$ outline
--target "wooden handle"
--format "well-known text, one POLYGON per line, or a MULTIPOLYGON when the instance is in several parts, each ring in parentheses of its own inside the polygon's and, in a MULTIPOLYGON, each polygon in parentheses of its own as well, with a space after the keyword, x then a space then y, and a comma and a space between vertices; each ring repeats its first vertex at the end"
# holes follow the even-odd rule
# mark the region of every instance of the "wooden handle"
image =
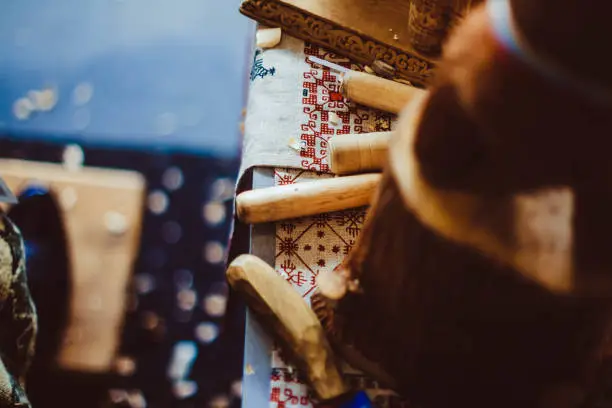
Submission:
POLYGON ((236 199, 237 216, 242 221, 248 223, 261 223, 301 217, 368 205, 380 181, 380 174, 365 174, 359 175, 318 180, 314 181, 252 190, 239 194, 236 199))
POLYGON ((231 263, 226 273, 229 284, 244 297, 249 307, 255 311, 258 317, 283 343, 284 349, 294 361, 297 366, 306 376, 317 396, 323 400, 331 399, 344 394, 347 390, 341 376, 336 360, 320 323, 316 316, 305 301, 291 285, 262 260, 252 255, 241 255, 231 263))
POLYGON ((342 91, 345 97, 357 103, 377 109, 396 114, 400 112, 408 102, 416 96, 427 92, 424 90, 366 73, 355 71, 350 71, 344 74, 342 85, 342 91))
POLYGON ((374 132, 372 133, 358 134, 338 135, 331 138, 328 143, 329 163, 332 172, 340 175, 370 171, 377 171, 382 169, 387 160, 388 144, 391 136, 391 132, 374 132))

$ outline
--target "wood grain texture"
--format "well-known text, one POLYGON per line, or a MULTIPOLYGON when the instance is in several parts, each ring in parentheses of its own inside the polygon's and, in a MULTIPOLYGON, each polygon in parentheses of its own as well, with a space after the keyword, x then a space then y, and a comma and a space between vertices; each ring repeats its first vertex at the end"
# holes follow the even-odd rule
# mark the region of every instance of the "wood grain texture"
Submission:
POLYGON ((583 298, 554 293, 522 276, 514 270, 484 256, 479 252, 445 239, 419 220, 418 216, 406 207, 394 178, 387 170, 384 174, 379 193, 373 201, 360 240, 342 266, 359 285, 359 292, 348 291, 345 297, 339 300, 325 326, 333 345, 340 343, 353 353, 345 356, 341 347, 335 349, 356 367, 380 378, 380 372, 390 375, 397 385, 396 391, 408 396, 417 404, 430 408, 466 407, 537 408, 545 395, 553 390, 585 386, 585 372, 597 365, 599 352, 610 315, 610 302, 603 299, 583 298))
POLYGON ((279 2, 305 10, 317 16, 334 21, 343 26, 364 29, 370 27, 363 32, 370 34, 373 39, 385 43, 391 44, 404 49, 410 49, 410 42, 408 36, 408 19, 410 2, 403 0, 398 1, 392 0, 336 0, 332 1, 292 0, 283 0, 279 2), (393 39, 396 34, 398 39, 393 39))
POLYGON ((390 166, 397 181, 400 193, 407 207, 412 210, 419 220, 445 238, 464 246, 470 247, 503 264, 514 268, 526 278, 552 291, 567 293, 575 291, 574 280, 572 223, 574 215, 574 196, 571 189, 563 187, 552 187, 523 193, 495 195, 481 195, 439 188, 429 183, 423 176, 422 167, 416 153, 415 143, 423 131, 419 127, 423 112, 429 99, 426 95, 405 110, 394 137, 390 143, 390 166))
POLYGON ((334 353, 331 349, 319 320, 302 297, 295 291, 287 281, 277 274, 275 270, 261 259, 251 255, 241 255, 232 262, 227 270, 226 275, 229 283, 244 298, 249 307, 253 309, 260 320, 283 345, 283 350, 303 372, 319 399, 326 400, 337 397, 348 391, 341 376, 334 353))
POLYGON ((295 184, 291 184, 253 190, 239 194, 236 198, 236 206, 238 218, 242 221, 248 223, 256 223, 269 222, 306 216, 364 206, 368 205, 378 185, 380 174, 364 174, 344 177, 339 177, 295 184))
POLYGON ((144 202, 145 180, 139 173, 121 170, 91 168, 69 171, 57 164, 1 159, 0 164, 0 173, 11 190, 18 193, 20 189, 33 182, 44 184, 60 198, 60 205, 67 191, 76 198, 72 206, 62 205, 68 245, 73 295, 68 328, 58 360, 61 367, 88 372, 105 372, 111 369, 116 356, 126 303, 125 295, 133 263, 136 259, 140 236, 142 211, 144 202), (125 217, 127 229, 120 235, 111 235, 104 223, 106 212, 116 212, 125 217))
POLYGON ((320 46, 349 58, 355 62, 370 65, 376 60, 381 60, 395 68, 398 76, 402 77, 419 86, 425 86, 433 75, 435 61, 422 57, 410 48, 407 36, 408 12, 408 2, 404 0, 285 0, 243 0, 240 9, 242 13, 266 25, 281 27, 285 33, 320 46))

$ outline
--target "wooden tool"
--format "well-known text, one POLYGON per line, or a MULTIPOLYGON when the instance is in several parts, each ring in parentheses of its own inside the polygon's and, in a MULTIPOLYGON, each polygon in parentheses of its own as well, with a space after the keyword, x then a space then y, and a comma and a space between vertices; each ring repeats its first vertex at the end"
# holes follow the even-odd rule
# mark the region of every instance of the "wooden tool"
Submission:
POLYGON ((237 215, 240 220, 247 223, 259 223, 276 221, 364 206, 368 205, 378 185, 380 178, 380 174, 363 174, 351 176, 332 178, 253 190, 239 194, 236 198, 237 215))
POLYGON ((373 108, 396 114, 400 112, 410 100, 416 96, 425 92, 424 90, 366 73, 355 71, 349 71, 344 74, 342 81, 342 92, 351 101, 373 108))
POLYGON ((342 79, 341 90, 345 97, 354 102, 377 109, 392 113, 397 114, 403 109, 406 104, 417 96, 427 92, 421 89, 377 76, 372 74, 351 70, 339 65, 317 57, 309 56, 310 61, 327 67, 342 74, 342 79))
POLYGON ((328 162, 332 172, 339 175, 376 171, 382 170, 387 160, 389 139, 390 141, 391 132, 374 132, 372 133, 337 135, 329 139, 328 144, 328 162))
POLYGON ((63 368, 88 372, 106 372, 112 369, 118 346, 126 303, 125 295, 131 270, 138 251, 145 186, 144 178, 138 173, 130 171, 85 167, 70 171, 61 165, 29 161, 1 159, 0 164, 0 173, 11 190, 17 193, 24 187, 32 183, 43 184, 58 196, 62 208, 68 244, 72 292, 70 317, 64 344, 60 352, 58 363, 63 368))
POLYGON ((325 400, 333 399, 347 392, 348 388, 344 384, 337 362, 318 319, 304 300, 291 286, 288 282, 276 273, 273 268, 257 257, 250 255, 241 255, 231 263, 226 273, 230 285, 244 297, 249 307, 255 311, 258 318, 282 343, 283 349, 305 375, 318 398, 325 400))

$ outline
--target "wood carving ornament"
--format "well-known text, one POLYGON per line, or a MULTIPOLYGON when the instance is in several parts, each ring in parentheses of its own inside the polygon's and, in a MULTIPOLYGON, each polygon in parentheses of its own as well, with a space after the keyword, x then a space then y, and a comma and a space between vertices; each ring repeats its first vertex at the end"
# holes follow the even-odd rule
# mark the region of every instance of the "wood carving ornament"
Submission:
POLYGON ((384 380, 426 408, 468 407, 559 408, 583 406, 597 383, 599 365, 610 317, 612 278, 608 231, 612 230, 609 152, 612 142, 607 136, 612 128, 612 88, 608 63, 595 58, 612 28, 607 19, 612 11, 612 3, 576 0, 493 0, 473 11, 451 35, 430 92, 414 100, 401 115, 400 124, 390 148, 390 160, 358 245, 333 277, 320 276, 320 293, 313 298, 313 306, 338 351, 352 364, 384 380))

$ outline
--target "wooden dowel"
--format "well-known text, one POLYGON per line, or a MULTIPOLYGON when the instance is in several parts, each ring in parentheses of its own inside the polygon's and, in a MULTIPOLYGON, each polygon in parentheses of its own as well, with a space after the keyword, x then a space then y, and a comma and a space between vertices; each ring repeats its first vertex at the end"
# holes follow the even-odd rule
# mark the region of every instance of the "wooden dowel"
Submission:
POLYGON ((318 397, 325 401, 343 395, 347 390, 337 365, 336 359, 318 319, 306 302, 295 289, 270 266, 262 260, 252 255, 241 255, 231 263, 226 273, 229 284, 244 297, 247 304, 253 310, 264 325, 281 341, 284 349, 299 369, 303 371, 318 397))
POLYGON ((426 92, 427 91, 414 87, 366 73, 355 71, 350 71, 343 74, 342 87, 342 92, 348 99, 357 103, 377 109, 392 113, 397 114, 403 109, 406 104, 416 96, 426 92))
POLYGON ((366 172, 377 171, 382 169, 387 160, 388 145, 392 132, 373 132, 373 133, 338 135, 331 138, 328 142, 328 157, 330 169, 333 173, 341 175, 366 172))
POLYGON ((301 217, 368 205, 380 181, 380 174, 363 174, 359 175, 333 178, 253 190, 239 194, 236 199, 237 216, 242 221, 248 223, 261 223, 301 217))

